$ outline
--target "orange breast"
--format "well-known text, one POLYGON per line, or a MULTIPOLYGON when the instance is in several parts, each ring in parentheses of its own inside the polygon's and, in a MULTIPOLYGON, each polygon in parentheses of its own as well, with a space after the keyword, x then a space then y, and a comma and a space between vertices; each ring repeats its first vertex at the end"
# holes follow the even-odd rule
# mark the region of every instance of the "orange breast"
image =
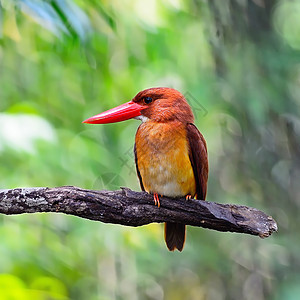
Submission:
POLYGON ((136 148, 138 168, 142 177, 142 181, 146 191, 172 197, 190 195, 194 196, 196 192, 196 187, 194 175, 188 153, 188 145, 185 128, 183 124, 179 122, 169 122, 165 123, 148 121, 140 125, 136 135, 136 148))

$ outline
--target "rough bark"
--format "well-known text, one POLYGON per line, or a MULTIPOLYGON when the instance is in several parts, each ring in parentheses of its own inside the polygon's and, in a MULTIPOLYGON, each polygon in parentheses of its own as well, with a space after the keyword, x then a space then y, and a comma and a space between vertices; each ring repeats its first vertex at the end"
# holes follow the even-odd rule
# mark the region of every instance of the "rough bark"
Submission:
POLYGON ((8 215, 28 213, 47 212, 63 213, 106 223, 122 224, 128 226, 139 226, 155 222, 159 223, 168 221, 180 223, 222 231, 226 231, 257 235, 263 238, 269 236, 275 231, 277 231, 277 225, 273 218, 267 215, 263 212, 251 207, 229 204, 221 204, 199 200, 187 200, 183 198, 174 199, 165 197, 160 198, 161 207, 154 206, 153 196, 143 192, 134 192, 127 188, 123 188, 117 191, 103 191, 87 190, 72 186, 65 186, 63 187, 49 188, 45 187, 29 188, 19 188, 7 190, 0 190, 0 213, 8 215))

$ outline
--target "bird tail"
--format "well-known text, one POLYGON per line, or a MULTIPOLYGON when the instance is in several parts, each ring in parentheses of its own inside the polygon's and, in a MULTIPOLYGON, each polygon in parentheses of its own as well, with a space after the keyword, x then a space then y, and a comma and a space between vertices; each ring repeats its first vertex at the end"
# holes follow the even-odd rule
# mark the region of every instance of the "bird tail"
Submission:
POLYGON ((165 222, 165 241, 167 246, 170 251, 175 251, 173 250, 177 249, 181 252, 183 249, 185 241, 186 231, 186 225, 178 223, 165 222))

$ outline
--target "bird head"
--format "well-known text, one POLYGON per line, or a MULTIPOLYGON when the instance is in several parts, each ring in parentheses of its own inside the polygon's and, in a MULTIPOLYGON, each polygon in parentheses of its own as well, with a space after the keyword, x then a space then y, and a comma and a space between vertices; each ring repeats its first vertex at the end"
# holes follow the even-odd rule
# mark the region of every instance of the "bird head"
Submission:
POLYGON ((156 88, 149 88, 138 93, 131 101, 99 114, 87 119, 82 123, 97 124, 102 124, 118 122, 133 118, 141 120, 144 122, 150 120, 158 122, 179 121, 185 123, 192 123, 194 119, 192 111, 189 105, 183 95, 175 89, 162 87, 156 88))

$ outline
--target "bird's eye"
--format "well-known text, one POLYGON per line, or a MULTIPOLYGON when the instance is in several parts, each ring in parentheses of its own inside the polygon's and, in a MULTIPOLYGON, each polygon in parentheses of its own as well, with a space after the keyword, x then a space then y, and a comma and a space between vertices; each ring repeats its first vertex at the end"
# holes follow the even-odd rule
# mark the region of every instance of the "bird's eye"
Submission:
POLYGON ((149 104, 154 100, 150 97, 145 97, 144 100, 145 104, 149 104))

